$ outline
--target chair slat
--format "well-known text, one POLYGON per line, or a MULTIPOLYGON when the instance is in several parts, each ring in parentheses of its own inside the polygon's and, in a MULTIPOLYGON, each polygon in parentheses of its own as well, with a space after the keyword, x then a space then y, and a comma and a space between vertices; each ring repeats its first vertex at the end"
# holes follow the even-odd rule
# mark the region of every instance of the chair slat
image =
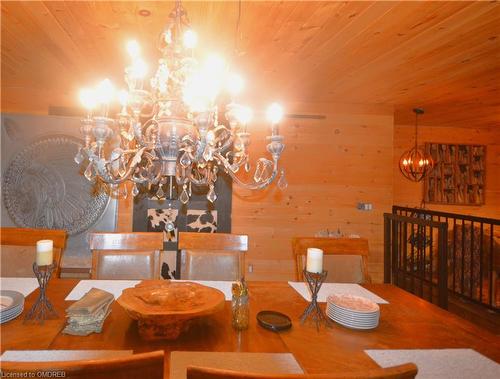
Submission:
POLYGON ((143 232, 135 232, 133 233, 89 233, 89 245, 91 250, 163 250, 163 233, 143 232))
POLYGON ((181 250, 220 250, 243 251, 248 251, 248 235, 240 235, 224 233, 207 233, 185 232, 179 232, 179 243, 178 248, 181 250))
POLYGON ((1 245, 35 246, 37 241, 45 239, 53 240, 54 246, 62 250, 66 247, 67 234, 65 230, 43 229, 24 228, 2 227, 0 230, 1 245))

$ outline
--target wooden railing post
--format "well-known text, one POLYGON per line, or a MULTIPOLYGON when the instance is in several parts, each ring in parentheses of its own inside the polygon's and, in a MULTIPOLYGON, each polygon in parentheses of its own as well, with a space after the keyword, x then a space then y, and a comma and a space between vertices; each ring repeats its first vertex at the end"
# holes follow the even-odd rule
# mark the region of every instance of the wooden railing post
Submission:
POLYGON ((390 215, 384 212, 384 283, 391 283, 392 264, 391 255, 391 224, 390 215))
POLYGON ((438 303, 441 308, 448 309, 448 272, 447 267, 448 263, 447 256, 447 223, 442 223, 438 227, 438 303))
POLYGON ((392 279, 392 283, 399 286, 400 278, 400 274, 398 265, 400 261, 400 244, 398 230, 399 223, 397 219, 395 219, 391 214, 391 243, 392 241, 391 248, 391 259, 392 279))

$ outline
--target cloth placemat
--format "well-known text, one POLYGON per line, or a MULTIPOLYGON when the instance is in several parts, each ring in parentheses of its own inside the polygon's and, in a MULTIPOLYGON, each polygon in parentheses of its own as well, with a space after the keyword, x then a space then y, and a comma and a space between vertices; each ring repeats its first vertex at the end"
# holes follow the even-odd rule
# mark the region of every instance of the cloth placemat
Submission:
POLYGON ((188 366, 197 366, 222 369, 248 372, 266 374, 303 374, 303 371, 293 355, 289 353, 251 353, 229 352, 187 352, 175 351, 171 353, 170 366, 170 379, 186 379, 186 370, 188 366))
MULTIPOLYGON (((318 302, 326 302, 327 297, 332 294, 345 294, 358 296, 366 298, 380 304, 388 304, 388 302, 370 291, 357 284, 345 283, 323 283, 318 294, 318 302)), ((302 296, 306 301, 311 301, 311 297, 308 286, 303 282, 288 282, 288 284, 302 296)))
POLYGON ((16 291, 22 293, 26 297, 38 288, 39 284, 36 278, 32 278, 2 277, 0 280, 0 290, 9 290, 16 291))
POLYGON ((92 359, 111 359, 133 355, 133 350, 6 350, 0 357, 0 361, 29 362, 40 362, 63 361, 89 360, 92 359))
POLYGON ((133 287, 139 283, 140 283, 140 280, 81 280, 73 289, 65 299, 66 301, 79 300, 92 288, 96 288, 112 293, 115 299, 121 296, 124 289, 133 287))
POLYGON ((500 365, 472 349, 412 349, 410 350, 365 350, 366 353, 378 364, 382 367, 387 367, 412 362, 416 364, 418 368, 417 378, 420 379, 464 379, 468 378, 495 379, 500 378, 500 365))
MULTIPOLYGON (((133 287, 141 281, 139 280, 81 280, 72 290, 65 300, 67 301, 78 300, 88 292, 92 288, 96 288, 104 290, 113 294, 115 299, 116 299, 120 296, 124 289, 133 287)), ((202 281, 190 280, 188 281, 201 284, 210 287, 218 289, 223 292, 227 301, 232 300, 232 294, 231 287, 233 282, 229 281, 202 281)), ((178 282, 186 282, 187 280, 178 280, 178 282)))

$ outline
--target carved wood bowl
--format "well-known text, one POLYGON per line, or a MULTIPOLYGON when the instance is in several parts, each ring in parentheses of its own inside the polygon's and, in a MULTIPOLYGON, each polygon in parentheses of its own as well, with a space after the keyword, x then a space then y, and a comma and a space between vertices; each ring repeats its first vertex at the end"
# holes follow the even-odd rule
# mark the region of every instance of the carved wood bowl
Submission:
POLYGON ((147 280, 132 288, 125 289, 117 301, 126 311, 131 318, 138 321, 138 327, 141 338, 148 340, 166 339, 171 340, 178 338, 181 333, 188 329, 193 320, 216 313, 224 308, 225 296, 220 290, 190 282, 175 282, 164 280, 147 280))

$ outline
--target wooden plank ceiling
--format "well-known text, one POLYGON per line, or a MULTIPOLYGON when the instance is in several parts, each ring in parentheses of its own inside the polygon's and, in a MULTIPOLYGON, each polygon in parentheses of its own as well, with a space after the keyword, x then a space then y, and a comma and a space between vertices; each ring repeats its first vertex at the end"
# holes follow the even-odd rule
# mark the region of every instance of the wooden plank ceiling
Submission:
MULTIPOLYGON (((426 107, 425 123, 432 125, 488 126, 500 124, 499 84, 500 60, 499 30, 500 26, 500 5, 495 2, 344 2, 276 1, 242 2, 239 39, 236 34, 238 2, 185 2, 193 28, 199 33, 200 45, 207 51, 214 50, 231 59, 234 66, 249 79, 249 93, 263 101, 279 98, 285 103, 300 102, 314 103, 318 102, 379 103, 395 106, 396 123, 413 123, 411 108, 418 105, 426 107), (237 38, 239 54, 233 54, 237 38)), ((173 6, 173 2, 120 2, 108 1, 14 2, 2 1, 1 46, 2 111, 46 113, 49 105, 76 107, 78 89, 108 76, 117 83, 122 83, 121 75, 126 64, 125 41, 137 38, 150 62, 156 58, 156 40, 173 6), (150 16, 139 15, 141 10, 149 10, 150 16)))

